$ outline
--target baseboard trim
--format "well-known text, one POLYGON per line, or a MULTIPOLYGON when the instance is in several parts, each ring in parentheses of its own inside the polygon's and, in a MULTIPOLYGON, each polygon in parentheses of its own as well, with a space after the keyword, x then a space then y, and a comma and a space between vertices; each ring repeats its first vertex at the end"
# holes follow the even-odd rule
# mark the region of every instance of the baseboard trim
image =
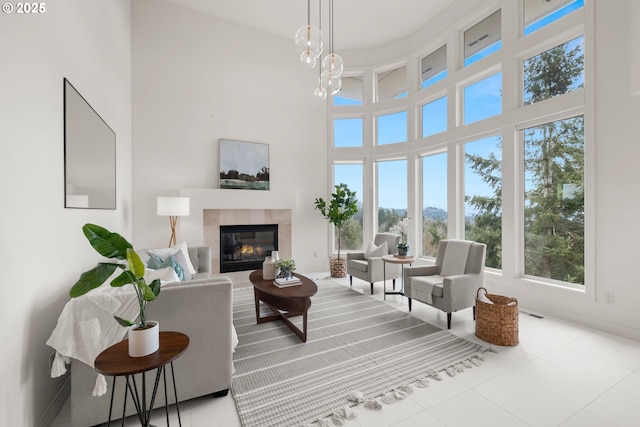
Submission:
POLYGON ((48 427, 52 425, 60 413, 70 396, 71 382, 70 375, 68 375, 62 386, 56 394, 36 424, 37 427, 48 427))

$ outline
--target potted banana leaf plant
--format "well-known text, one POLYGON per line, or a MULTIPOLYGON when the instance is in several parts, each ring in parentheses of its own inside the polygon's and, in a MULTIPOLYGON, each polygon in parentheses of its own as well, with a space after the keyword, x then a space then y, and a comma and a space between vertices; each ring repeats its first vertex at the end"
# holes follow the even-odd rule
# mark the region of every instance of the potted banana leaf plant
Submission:
POLYGON ((159 344, 159 323, 147 320, 149 303, 159 295, 161 284, 159 279, 154 280, 148 285, 144 279, 145 271, 144 264, 129 242, 120 235, 95 224, 85 224, 82 229, 91 246, 103 257, 121 261, 105 262, 100 262, 93 268, 83 273, 70 290, 70 297, 75 298, 81 296, 102 285, 118 270, 123 271, 110 282, 111 287, 120 287, 131 284, 134 289, 139 309, 139 317, 137 323, 114 315, 115 320, 121 325, 129 328, 129 354, 133 357, 141 357, 157 351, 159 344))

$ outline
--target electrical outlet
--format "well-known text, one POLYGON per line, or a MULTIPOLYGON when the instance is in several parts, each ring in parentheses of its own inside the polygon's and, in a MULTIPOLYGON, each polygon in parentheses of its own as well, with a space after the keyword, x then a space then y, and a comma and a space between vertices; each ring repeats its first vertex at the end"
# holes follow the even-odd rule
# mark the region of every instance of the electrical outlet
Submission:
POLYGON ((614 294, 610 292, 605 292, 605 300, 607 304, 614 305, 614 294))

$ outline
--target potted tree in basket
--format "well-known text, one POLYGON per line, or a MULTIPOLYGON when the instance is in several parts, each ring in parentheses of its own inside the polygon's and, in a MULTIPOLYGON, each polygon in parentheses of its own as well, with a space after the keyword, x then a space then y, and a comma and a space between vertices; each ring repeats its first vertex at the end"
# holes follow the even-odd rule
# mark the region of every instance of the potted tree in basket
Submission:
POLYGON ((155 352, 159 346, 159 323, 147 320, 148 304, 160 294, 160 279, 153 280, 151 284, 147 284, 144 278, 145 270, 144 264, 129 242, 120 235, 94 224, 85 224, 82 229, 84 234, 93 248, 101 255, 107 258, 120 260, 125 262, 100 262, 92 269, 83 273, 79 279, 69 291, 72 298, 79 297, 100 286, 118 269, 122 270, 121 274, 115 277, 109 284, 113 287, 121 287, 128 284, 133 285, 139 308, 139 321, 135 322, 114 316, 115 320, 121 325, 129 328, 129 354, 133 357, 141 357, 155 352))
POLYGON ((346 277, 346 259, 340 257, 342 227, 358 212, 356 193, 355 191, 351 191, 345 183, 335 184, 335 191, 331 194, 331 198, 328 203, 322 198, 315 199, 315 208, 332 224, 336 227, 338 238, 338 251, 337 258, 330 258, 330 269, 332 277, 346 277))

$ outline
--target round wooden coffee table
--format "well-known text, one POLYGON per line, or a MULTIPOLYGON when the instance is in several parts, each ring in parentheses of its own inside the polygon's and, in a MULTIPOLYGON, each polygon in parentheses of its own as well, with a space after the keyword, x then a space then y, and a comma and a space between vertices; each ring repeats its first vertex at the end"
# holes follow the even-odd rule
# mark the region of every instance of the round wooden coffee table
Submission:
POLYGON ((273 284, 274 280, 264 280, 262 268, 251 273, 249 277, 254 287, 254 293, 257 324, 278 320, 282 320, 304 343, 307 339, 307 316, 308 310, 311 305, 311 297, 317 293, 317 285, 310 279, 294 272, 294 276, 300 279, 302 283, 300 285, 283 288, 279 288, 273 284), (303 317, 303 328, 301 330, 289 320, 290 317, 301 316, 303 317), (273 314, 265 316, 260 316, 260 301, 269 307, 273 314))

